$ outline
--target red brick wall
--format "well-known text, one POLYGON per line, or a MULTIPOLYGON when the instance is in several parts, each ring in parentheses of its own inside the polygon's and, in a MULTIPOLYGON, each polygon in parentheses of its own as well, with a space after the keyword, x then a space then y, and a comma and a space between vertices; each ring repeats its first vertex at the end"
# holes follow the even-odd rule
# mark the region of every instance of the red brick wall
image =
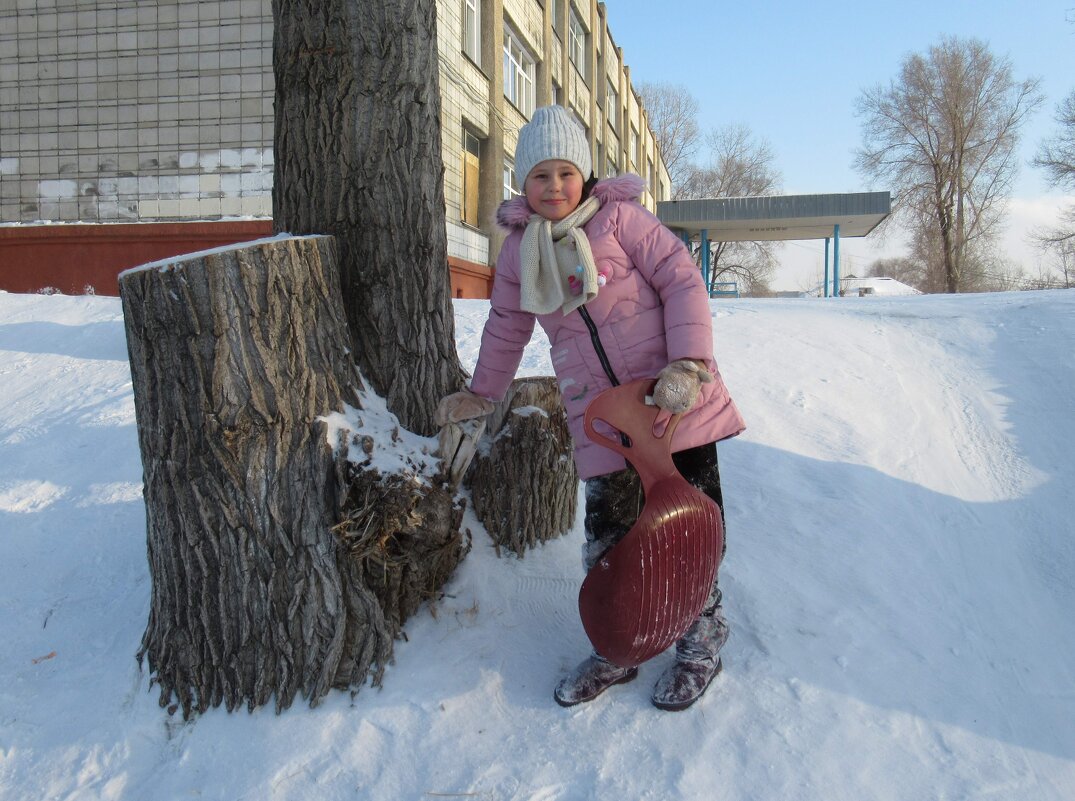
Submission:
POLYGON ((453 298, 473 298, 488 299, 491 295, 493 280, 495 271, 487 266, 452 257, 448 258, 451 271, 451 289, 453 298))
MULTIPOLYGON (((32 293, 49 287, 70 295, 85 294, 90 286, 95 294, 118 296, 117 276, 123 270, 143 264, 205 249, 272 236, 272 220, 245 220, 240 221, 115 224, 82 225, 78 224, 0 226, 0 289, 18 293, 32 293)), ((493 271, 490 267, 450 257, 452 297, 461 298, 488 298, 491 294, 493 271)))
POLYGON ((10 292, 29 293, 52 287, 65 294, 85 294, 87 286, 100 295, 118 295, 117 274, 128 268, 170 257, 205 249, 261 238, 272 235, 272 220, 248 221, 112 224, 86 225, 74 224, 48 225, 0 226, 0 288, 10 292))

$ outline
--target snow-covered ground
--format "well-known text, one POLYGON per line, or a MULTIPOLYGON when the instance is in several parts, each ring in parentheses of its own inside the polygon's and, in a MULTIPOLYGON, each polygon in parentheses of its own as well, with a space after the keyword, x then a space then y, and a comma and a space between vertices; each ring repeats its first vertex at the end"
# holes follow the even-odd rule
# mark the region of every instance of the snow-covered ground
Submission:
MULTIPOLYGON (((569 534, 523 558, 498 558, 474 518, 475 547, 434 609, 410 620, 382 688, 333 693, 314 711, 299 702, 283 714, 212 711, 188 723, 167 715, 134 658, 150 604, 140 465, 120 305, 113 298, 0 295, 0 800, 50 799, 475 799, 545 801, 585 799, 881 800, 1002 799, 1065 801, 1075 792, 1075 290, 981 296, 712 302, 718 359, 750 428, 721 449, 730 552, 721 573, 732 630, 722 674, 699 704, 680 714, 658 712, 648 695, 669 654, 642 668, 639 679, 569 711, 550 699, 555 679, 589 650, 577 614, 581 519, 569 534)), ((458 345, 465 362, 472 365, 487 303, 456 301, 458 345)), ((551 372, 539 338, 523 362, 527 375, 551 372)))

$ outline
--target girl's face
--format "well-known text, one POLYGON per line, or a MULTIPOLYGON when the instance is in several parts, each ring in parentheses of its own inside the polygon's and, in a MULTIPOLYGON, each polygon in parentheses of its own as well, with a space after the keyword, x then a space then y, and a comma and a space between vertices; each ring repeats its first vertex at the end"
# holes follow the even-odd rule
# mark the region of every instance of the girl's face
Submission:
POLYGON ((530 207, 533 211, 552 221, 559 221, 575 210, 581 201, 584 179, 577 167, 570 162, 561 160, 547 160, 541 162, 532 169, 526 179, 524 186, 524 192, 530 207))

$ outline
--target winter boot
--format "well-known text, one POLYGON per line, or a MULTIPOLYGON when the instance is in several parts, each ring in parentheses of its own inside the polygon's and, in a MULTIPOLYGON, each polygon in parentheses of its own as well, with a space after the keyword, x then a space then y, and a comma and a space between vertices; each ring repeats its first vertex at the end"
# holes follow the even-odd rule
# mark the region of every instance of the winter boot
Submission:
POLYGON ((656 684, 652 697, 652 703, 659 709, 670 711, 679 711, 687 708, 700 698, 722 667, 718 653, 728 638, 729 629, 719 606, 710 612, 704 613, 695 621, 687 632, 676 644, 676 662, 664 672, 656 684))
POLYGON ((595 652, 559 682, 554 691, 554 699, 561 706, 568 707, 594 699, 612 685, 627 683, 637 676, 637 668, 626 668, 615 665, 595 652))

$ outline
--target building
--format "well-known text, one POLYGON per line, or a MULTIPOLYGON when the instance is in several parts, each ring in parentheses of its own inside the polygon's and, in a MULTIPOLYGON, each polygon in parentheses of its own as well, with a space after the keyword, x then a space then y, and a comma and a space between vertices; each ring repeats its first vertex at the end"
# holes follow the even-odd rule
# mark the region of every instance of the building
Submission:
MULTIPOLYGON (((922 291, 889 277, 870 277, 860 278, 854 275, 850 275, 839 279, 840 290, 839 297, 891 297, 921 295, 922 291)), ((800 296, 807 297, 822 297, 825 288, 820 286, 800 296)))
MULTIPOLYGON (((1 0, 0 5, 0 288, 26 292, 54 286, 64 292, 116 293, 115 275, 125 267, 185 252, 263 236, 271 231, 273 96, 271 0, 1 0)), ((591 0, 438 0, 438 35, 448 248, 454 294, 461 297, 487 297, 500 240, 493 222, 496 206, 513 191, 512 155, 518 130, 537 106, 557 102, 571 109, 589 133, 596 171, 602 177, 629 170, 644 176, 649 188, 643 202, 652 209, 669 195, 668 175, 624 59, 611 34, 605 5, 591 0)))
POLYGON ((921 291, 911 286, 889 277, 869 277, 861 278, 851 275, 840 279, 840 297, 887 297, 921 295, 921 291))

